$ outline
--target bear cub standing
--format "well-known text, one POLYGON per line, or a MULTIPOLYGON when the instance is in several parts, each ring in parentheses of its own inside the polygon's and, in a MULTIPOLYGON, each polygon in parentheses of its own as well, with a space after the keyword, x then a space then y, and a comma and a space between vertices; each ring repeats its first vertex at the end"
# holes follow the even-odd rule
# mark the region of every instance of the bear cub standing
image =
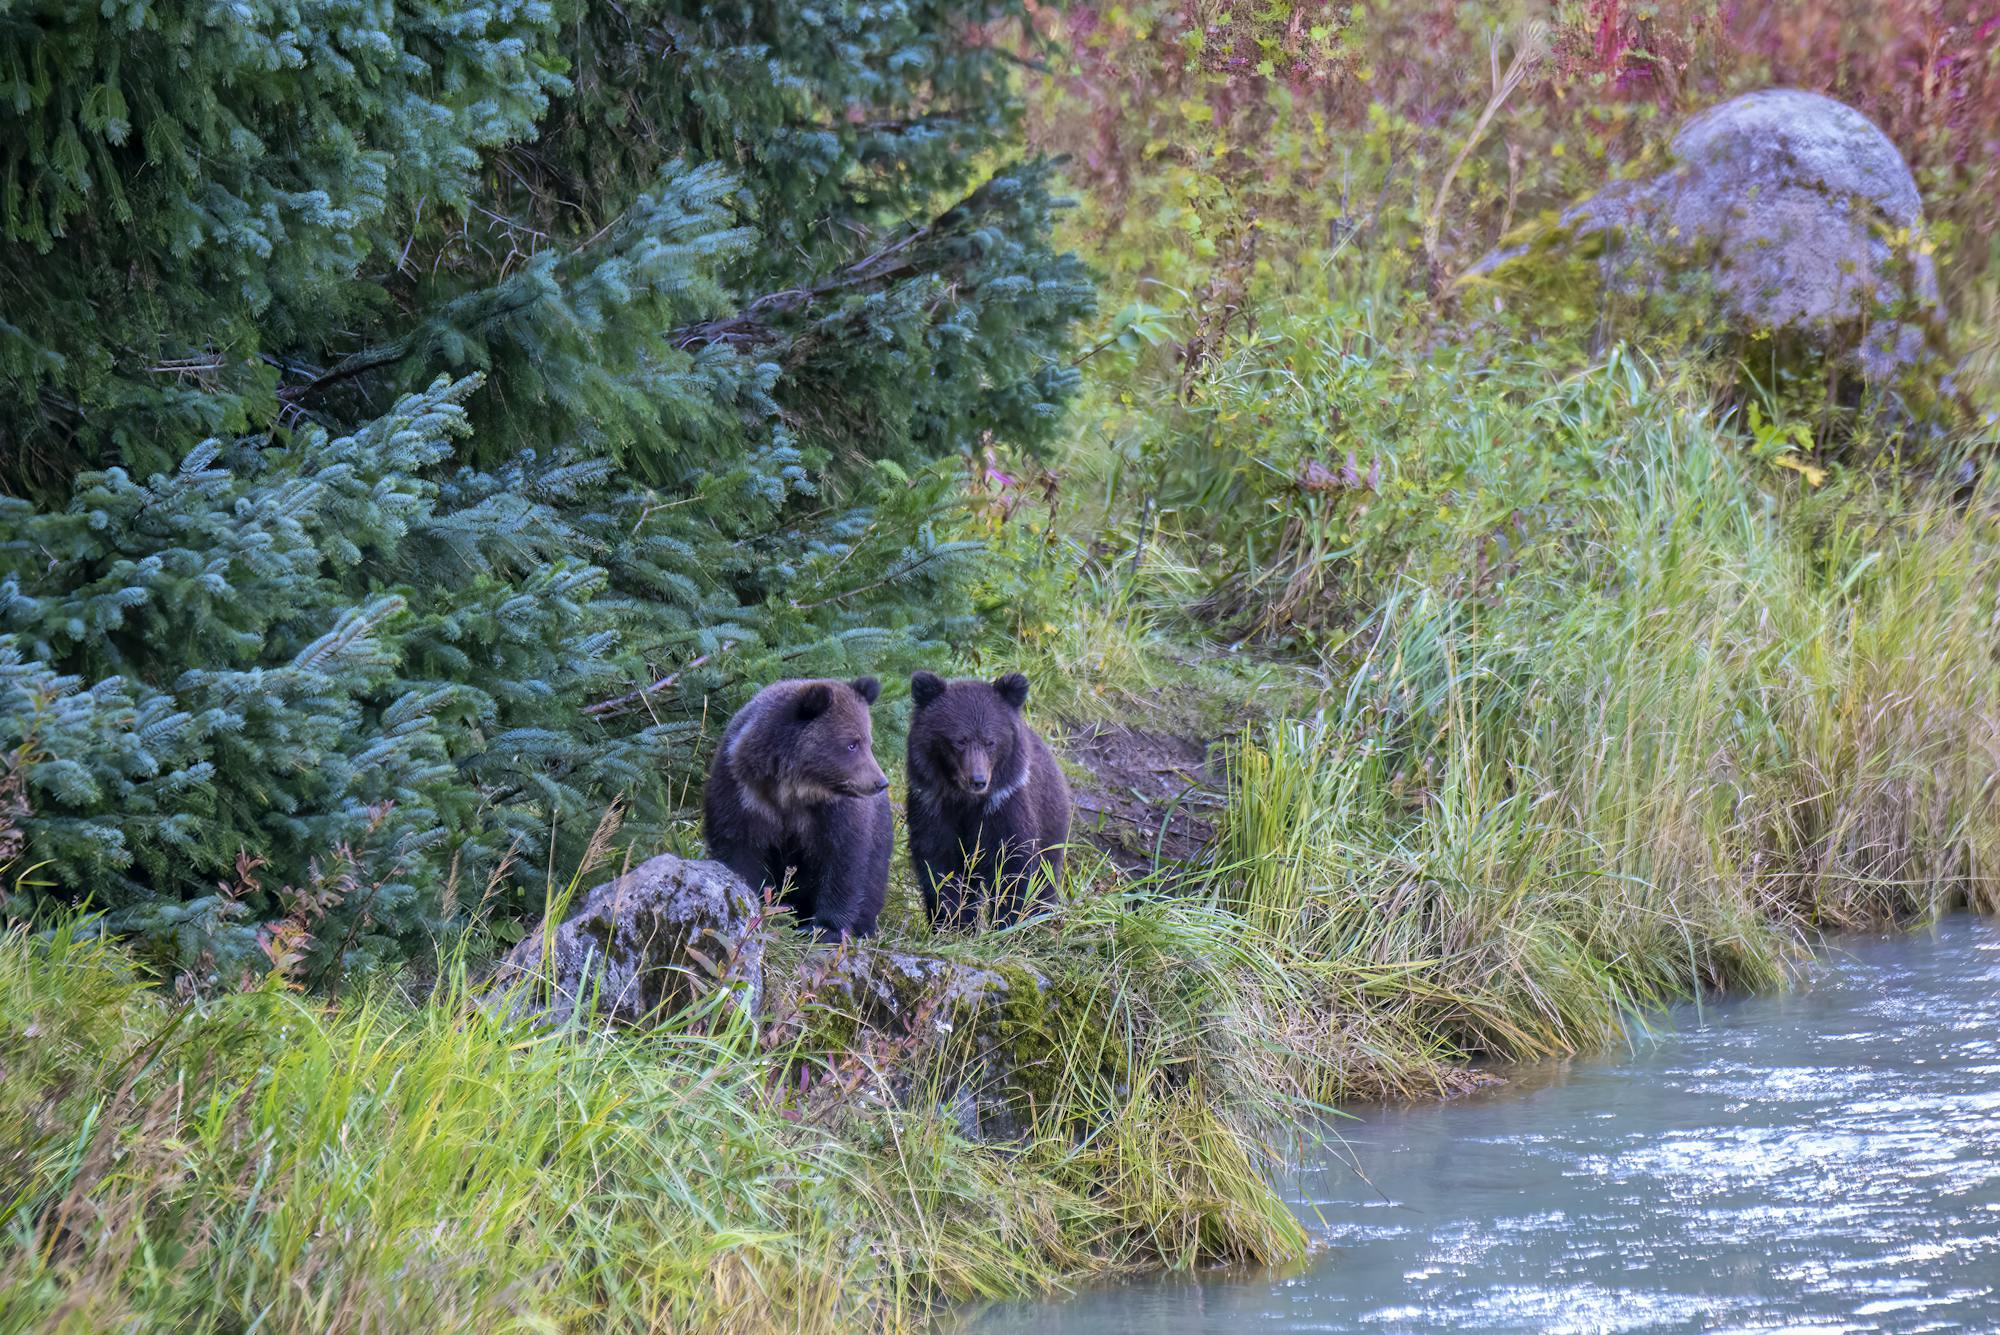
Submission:
POLYGON ((918 672, 910 679, 915 709, 908 737, 908 825, 911 854, 933 928, 959 930, 973 925, 983 902, 994 921, 1012 920, 1025 911, 1031 882, 1040 874, 1042 895, 1059 877, 1071 819, 1070 791, 1051 750, 1020 715, 1029 690, 1026 676, 1013 672, 990 682, 970 679, 947 681, 930 672, 918 672))
POLYGON ((893 837, 887 779, 873 756, 870 708, 880 693, 875 677, 852 680, 791 679, 766 686, 733 717, 725 732, 705 788, 703 828, 710 855, 731 868, 754 889, 783 887, 783 902, 818 936, 834 939, 873 934, 885 897, 893 837))

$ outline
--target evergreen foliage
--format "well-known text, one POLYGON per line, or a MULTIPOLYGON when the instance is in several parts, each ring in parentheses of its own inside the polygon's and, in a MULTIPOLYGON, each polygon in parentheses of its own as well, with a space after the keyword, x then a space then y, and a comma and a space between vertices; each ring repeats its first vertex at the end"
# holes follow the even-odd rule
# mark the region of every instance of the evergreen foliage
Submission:
POLYGON ((1014 6, 980 0, 831 5, 312 0, 97 5, 46 0, 0 12, 0 743, 26 778, 30 864, 14 906, 86 899, 180 966, 230 976, 261 961, 259 929, 303 893, 321 904, 317 967, 391 958, 460 918, 504 871, 536 907, 547 868, 568 865, 606 803, 623 797, 634 840, 657 839, 726 713, 752 685, 777 676, 895 670, 967 625, 963 570, 978 548, 951 535, 961 452, 983 437, 1039 445, 1074 385, 1065 343, 1091 297, 1080 263, 1054 250, 1047 164, 1003 161, 1017 115, 1006 59, 986 40, 1014 6))

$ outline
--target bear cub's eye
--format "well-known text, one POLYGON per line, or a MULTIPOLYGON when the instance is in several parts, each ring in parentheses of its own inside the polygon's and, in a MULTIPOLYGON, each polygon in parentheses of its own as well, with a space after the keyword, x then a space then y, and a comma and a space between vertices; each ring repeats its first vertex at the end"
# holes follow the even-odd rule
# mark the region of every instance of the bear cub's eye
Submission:
POLYGON ((851 753, 859 750, 861 745, 860 739, 850 739, 847 746, 847 750, 851 753))

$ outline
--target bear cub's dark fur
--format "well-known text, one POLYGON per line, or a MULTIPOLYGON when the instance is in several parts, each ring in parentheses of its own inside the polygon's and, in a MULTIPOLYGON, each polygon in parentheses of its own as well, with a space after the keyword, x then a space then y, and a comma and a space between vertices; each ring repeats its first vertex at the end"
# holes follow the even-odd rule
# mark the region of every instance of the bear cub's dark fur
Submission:
POLYGON ((766 686, 733 717, 725 732, 705 788, 703 825, 708 851, 756 889, 784 886, 783 901, 818 936, 834 939, 873 934, 885 898, 893 838, 887 780, 873 754, 870 708, 880 693, 875 677, 852 680, 791 679, 766 686))
POLYGON ((915 709, 909 733, 907 822, 911 855, 933 927, 956 931, 973 925, 982 902, 995 922, 1014 919, 1026 910, 1031 880, 1043 873, 1036 890, 1044 896, 1060 874, 1071 818, 1070 791, 1051 750, 1020 715, 1029 690, 1026 676, 1013 672, 990 682, 971 679, 947 681, 930 672, 917 672, 911 681, 915 709))

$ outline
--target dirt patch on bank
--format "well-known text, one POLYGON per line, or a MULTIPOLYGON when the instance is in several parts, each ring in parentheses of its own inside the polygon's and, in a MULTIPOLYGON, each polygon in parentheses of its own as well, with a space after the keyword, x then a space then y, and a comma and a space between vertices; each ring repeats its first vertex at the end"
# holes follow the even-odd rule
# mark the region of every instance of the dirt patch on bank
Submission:
POLYGON ((1211 761, 1210 746, 1194 738, 1118 725, 1093 724, 1072 729, 1060 748, 1064 759, 1087 773, 1084 779, 1071 772, 1075 813, 1074 835, 1100 846, 1123 871, 1136 875, 1197 862, 1215 839, 1214 819, 1223 804, 1224 780, 1220 765, 1211 761))

